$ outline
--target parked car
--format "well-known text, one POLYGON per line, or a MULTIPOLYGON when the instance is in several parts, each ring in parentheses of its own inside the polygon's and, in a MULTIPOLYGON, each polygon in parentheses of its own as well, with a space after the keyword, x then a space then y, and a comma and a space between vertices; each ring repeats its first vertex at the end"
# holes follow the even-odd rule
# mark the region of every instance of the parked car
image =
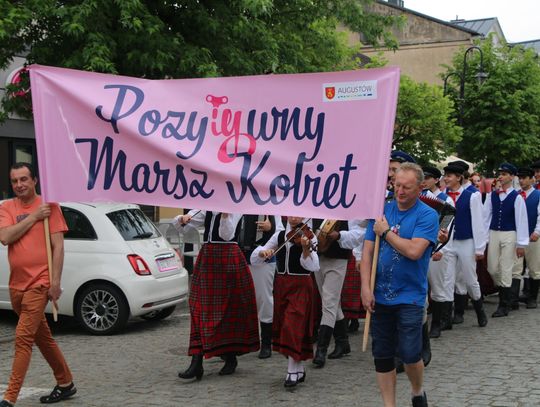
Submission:
MULTIPOLYGON (((173 312, 177 304, 186 300, 188 292, 188 274, 178 254, 149 219, 142 212, 137 205, 113 203, 62 203, 61 207, 69 229, 65 236, 65 256, 62 280, 63 293, 58 303, 59 314, 74 316, 87 331, 93 334, 104 335, 116 333, 125 326, 130 316, 156 320, 165 318, 173 312)), ((0 309, 11 309, 8 286, 9 268, 7 257, 7 247, 0 245, 0 309)), ((51 303, 45 312, 52 312, 51 303)))

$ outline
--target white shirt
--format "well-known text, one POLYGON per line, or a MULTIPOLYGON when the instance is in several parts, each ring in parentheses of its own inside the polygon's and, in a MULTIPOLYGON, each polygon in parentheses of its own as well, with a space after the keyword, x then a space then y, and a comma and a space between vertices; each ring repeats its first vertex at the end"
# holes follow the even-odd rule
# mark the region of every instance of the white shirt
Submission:
MULTIPOLYGON (((529 242, 528 223, 526 207, 524 199, 519 195, 515 198, 514 206, 515 220, 517 237, 516 244, 517 248, 528 246, 529 242)), ((488 194, 484 203, 485 225, 488 231, 489 230, 493 212, 491 197, 493 192, 488 194)), ((511 186, 506 191, 499 194, 499 198, 502 202, 508 195, 508 194, 514 190, 511 186)))
MULTIPOLYGON (((473 239, 475 250, 475 254, 480 255, 484 255, 484 254, 488 239, 488 230, 485 225, 484 220, 484 214, 480 192, 473 192, 471 196, 469 205, 470 207, 473 239)), ((458 190, 459 194, 456 199, 456 205, 466 187, 462 186, 458 190)), ((453 240, 453 232, 451 238, 453 240)))
MULTIPOLYGON (((236 228, 242 216, 241 214, 228 214, 230 215, 226 218, 221 217, 218 232, 220 238, 226 241, 230 241, 234 239, 236 228)), ((187 213, 192 216, 191 220, 185 225, 181 225, 180 221, 181 215, 174 218, 174 222, 173 224, 179 233, 183 233, 185 228, 197 228, 203 225, 206 217, 206 211, 200 211, 193 209, 187 213)), ((211 238, 211 232, 213 228, 214 219, 222 212, 213 211, 210 229, 207 237, 211 238)))

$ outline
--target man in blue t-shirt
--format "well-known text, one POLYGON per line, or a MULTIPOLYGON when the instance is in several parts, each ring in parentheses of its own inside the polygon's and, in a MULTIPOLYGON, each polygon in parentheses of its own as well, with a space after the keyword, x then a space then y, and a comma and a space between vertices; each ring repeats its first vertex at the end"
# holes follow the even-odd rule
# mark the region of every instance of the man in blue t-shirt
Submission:
POLYGON ((394 359, 397 351, 404 363, 407 374, 411 383, 413 398, 413 406, 427 406, 427 398, 423 389, 422 332, 423 315, 427 292, 427 272, 432 249, 437 240, 439 225, 437 213, 418 199, 423 179, 423 171, 417 164, 404 163, 397 172, 395 180, 395 200, 386 204, 383 218, 376 221, 371 221, 367 231, 360 268, 362 281, 362 301, 366 309, 372 313, 372 349, 377 375, 377 380, 385 406, 395 406, 396 369, 394 359), (370 274, 375 246, 374 242, 377 234, 381 240, 374 294, 370 289, 370 274))

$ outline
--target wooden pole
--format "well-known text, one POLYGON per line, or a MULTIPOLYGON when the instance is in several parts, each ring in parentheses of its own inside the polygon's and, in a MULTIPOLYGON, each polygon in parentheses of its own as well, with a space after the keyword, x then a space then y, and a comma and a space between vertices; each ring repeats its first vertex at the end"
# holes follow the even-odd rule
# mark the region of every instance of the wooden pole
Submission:
MULTIPOLYGON (((47 255, 49 275, 50 284, 52 285, 52 252, 50 234, 49 221, 48 217, 44 219, 45 236, 47 255)), ((55 301, 52 301, 53 318, 56 323, 58 320, 58 312, 55 301)))
MULTIPOLYGON (((370 288, 372 295, 374 292, 375 284, 378 261, 380 242, 380 238, 377 234, 376 237, 374 247, 374 253, 372 261, 371 275, 370 280, 370 288)), ((365 353, 369 336, 369 332, 371 320, 371 312, 367 312, 365 320, 363 337, 362 350, 365 353)))

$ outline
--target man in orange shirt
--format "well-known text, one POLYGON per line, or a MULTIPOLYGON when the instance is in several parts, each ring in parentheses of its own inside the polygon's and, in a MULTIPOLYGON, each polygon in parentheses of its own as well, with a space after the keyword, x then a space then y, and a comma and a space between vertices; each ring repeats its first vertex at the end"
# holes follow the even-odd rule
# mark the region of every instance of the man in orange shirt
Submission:
POLYGON ((54 372, 57 384, 49 395, 40 398, 41 403, 53 403, 66 399, 77 392, 72 380, 72 375, 60 350, 52 337, 44 312, 49 299, 55 304, 61 294, 60 282, 64 256, 63 235, 68 229, 58 204, 42 204, 41 197, 36 194, 37 180, 30 165, 26 163, 18 163, 11 167, 10 174, 11 184, 16 197, 3 203, 0 207, 0 242, 8 247, 8 258, 10 266, 10 278, 9 283, 11 302, 14 310, 19 316, 15 340, 15 353, 10 381, 0 407, 12 407, 17 400, 30 362, 33 344, 36 344, 54 372), (49 275, 43 220, 49 218, 52 252, 52 280, 49 275))

